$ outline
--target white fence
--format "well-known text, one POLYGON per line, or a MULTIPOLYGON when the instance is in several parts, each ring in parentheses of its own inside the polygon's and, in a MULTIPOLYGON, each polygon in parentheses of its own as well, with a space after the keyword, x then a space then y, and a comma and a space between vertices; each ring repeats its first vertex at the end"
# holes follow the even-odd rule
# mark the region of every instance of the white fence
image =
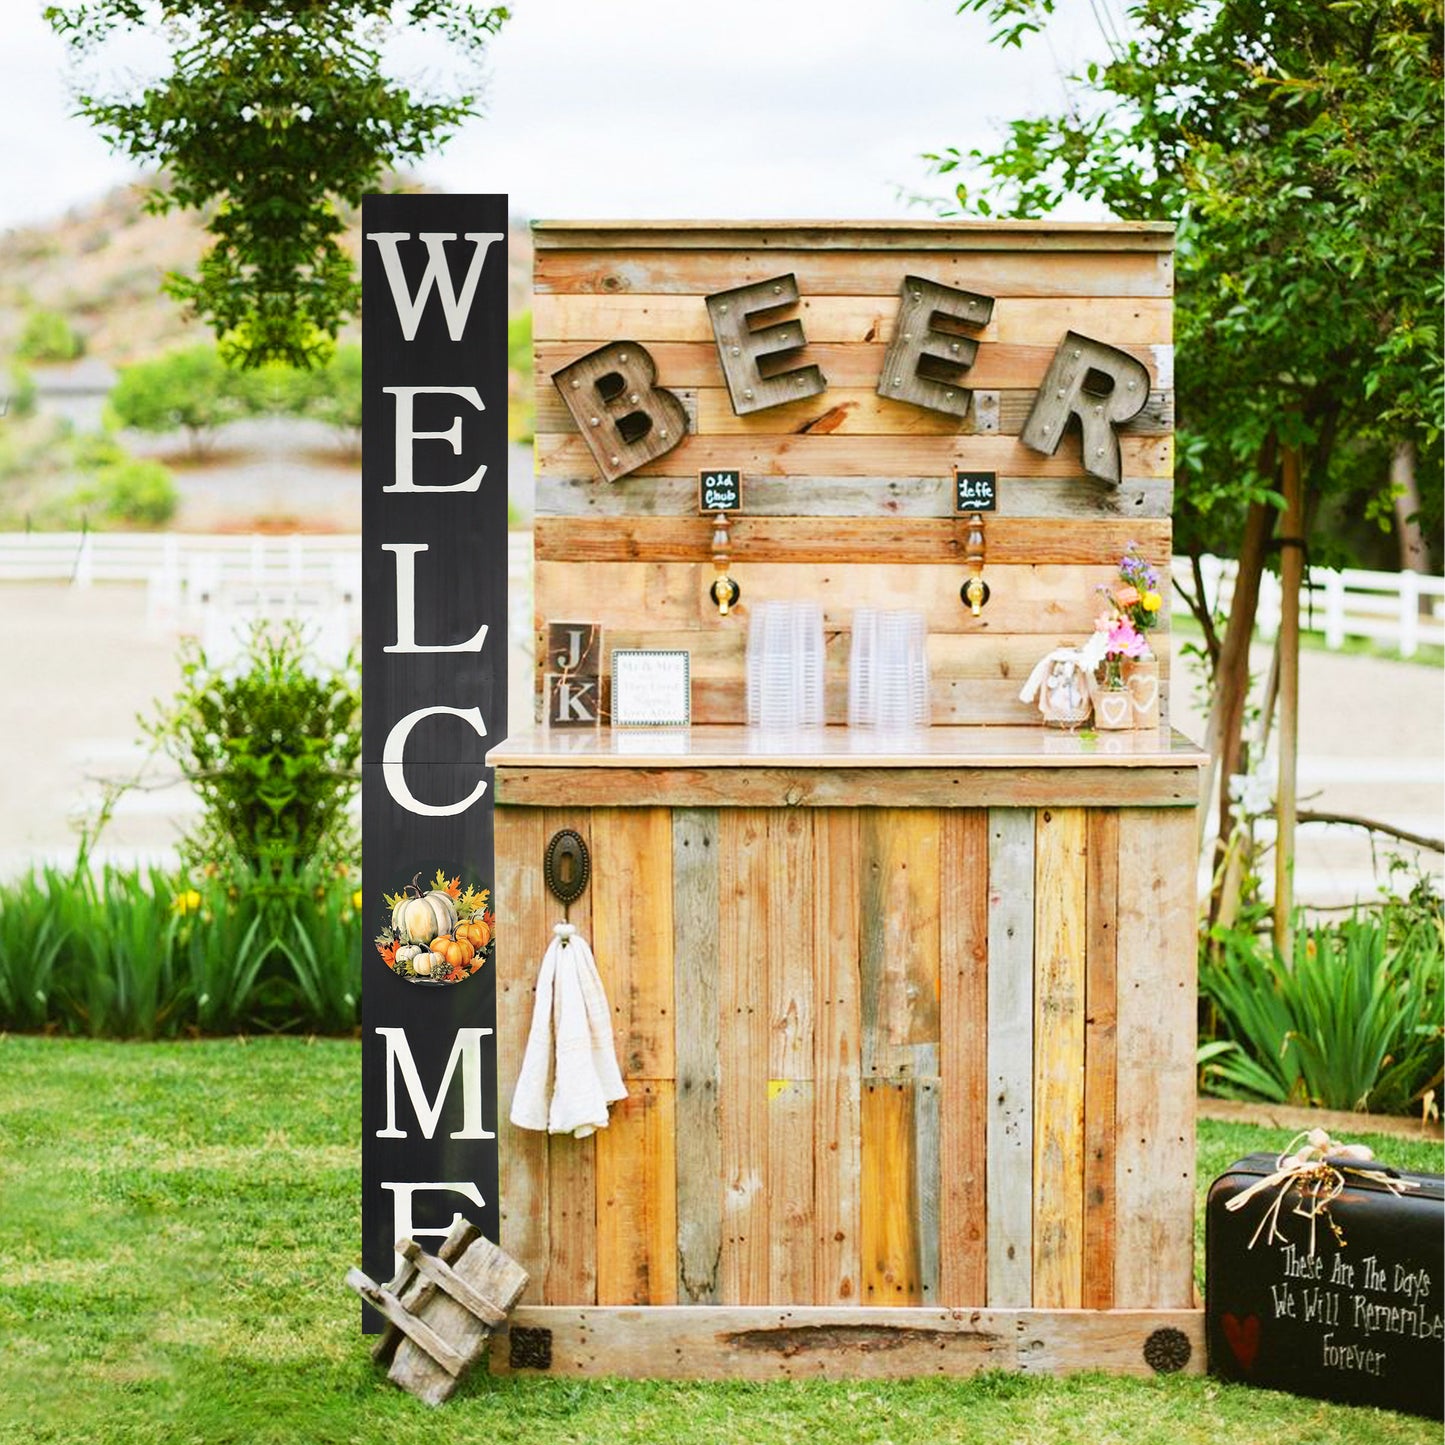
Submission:
MULTIPOLYGON (((83 588, 99 582, 142 582, 148 586, 149 615, 156 625, 188 626, 200 631, 207 614, 332 616, 331 630, 346 630, 339 617, 354 619, 351 636, 359 626, 362 567, 359 537, 352 535, 289 536, 31 532, 0 534, 0 581, 61 581, 83 588)), ((1445 578, 1408 572, 1392 573, 1311 568, 1311 587, 1302 600, 1302 625, 1336 649, 1349 637, 1376 640, 1412 657, 1422 644, 1445 646, 1445 578)), ((1207 601, 1226 610, 1232 597, 1235 562, 1206 555, 1201 563, 1207 601)), ((512 585, 530 585, 532 534, 515 531, 508 536, 508 575, 512 585)), ((1280 618, 1280 586, 1268 573, 1262 581, 1258 618, 1263 635, 1274 636, 1280 618)), ((530 639, 532 617, 519 609, 511 627, 519 639, 530 639)), ((1192 591, 1193 579, 1188 559, 1174 558, 1173 574, 1192 591)))
MULTIPOLYGON (((1340 649, 1347 638, 1369 639, 1395 648, 1403 658, 1413 656, 1422 644, 1445 646, 1445 578, 1406 571, 1397 573, 1310 568, 1307 587, 1301 597, 1301 625, 1304 630, 1322 634, 1327 648, 1340 649)), ((1227 612, 1232 597, 1236 562, 1207 555, 1201 559, 1201 572, 1208 604, 1227 612)), ((1263 574, 1256 622, 1262 635, 1272 638, 1278 630, 1281 614, 1281 584, 1272 573, 1263 574)), ((1192 593, 1195 588, 1189 559, 1174 558, 1172 575, 1192 593)))
MULTIPOLYGON (((323 657, 340 662, 361 630, 362 550, 357 535, 259 535, 29 532, 0 534, 0 582, 64 582, 84 589, 98 583, 129 582, 146 584, 148 625, 198 634, 209 659, 223 666, 238 647, 252 618, 296 617, 314 629, 313 646, 323 657)), ((532 534, 513 532, 508 537, 508 584, 531 591, 532 534)), ((531 609, 516 609, 522 615, 511 618, 513 635, 531 644, 531 609)))

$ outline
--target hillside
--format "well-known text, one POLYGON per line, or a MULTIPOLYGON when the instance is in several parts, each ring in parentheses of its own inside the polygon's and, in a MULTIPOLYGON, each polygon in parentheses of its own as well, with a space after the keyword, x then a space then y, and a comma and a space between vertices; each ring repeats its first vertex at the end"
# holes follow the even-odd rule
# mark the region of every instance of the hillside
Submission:
MULTIPOLYGON (((149 215, 144 208, 145 187, 138 184, 118 188, 91 204, 74 208, 50 224, 9 231, 0 236, 0 357, 11 354, 27 315, 36 309, 62 313, 85 341, 86 353, 114 366, 150 356, 176 345, 210 338, 207 327, 182 315, 180 307, 160 290, 166 272, 192 270, 207 241, 200 219, 192 212, 149 215)), ((525 220, 514 219, 509 228, 509 305, 514 313, 527 307, 530 288, 531 244, 525 220)), ((352 215, 345 243, 355 257, 361 246, 359 215, 352 215)), ((420 189, 399 182, 397 189, 420 189)))

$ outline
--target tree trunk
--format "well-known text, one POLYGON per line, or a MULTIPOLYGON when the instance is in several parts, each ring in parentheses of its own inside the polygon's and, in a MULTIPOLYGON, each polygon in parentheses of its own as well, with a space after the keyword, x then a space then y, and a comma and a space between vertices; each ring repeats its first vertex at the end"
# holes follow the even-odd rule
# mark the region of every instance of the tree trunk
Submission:
POLYGON ((1282 454, 1282 475, 1285 503, 1281 539, 1281 617, 1279 639, 1279 771, 1276 804, 1277 831, 1275 849, 1274 942, 1281 955, 1289 957, 1288 941, 1293 899, 1293 871, 1295 848, 1299 706, 1299 607, 1304 568, 1304 512, 1299 448, 1286 446, 1282 454))
MULTIPOLYGON (((1200 829, 1201 849, 1205 843, 1208 824, 1207 802, 1217 782, 1219 791, 1219 818, 1218 847, 1226 847, 1232 828, 1232 809, 1229 797, 1229 778, 1240 769, 1243 721, 1249 686, 1249 646, 1253 636, 1262 574, 1276 514, 1275 508, 1265 502, 1253 502, 1248 511, 1237 568, 1230 610, 1214 676, 1213 696, 1203 744, 1211 759, 1204 772, 1200 829)), ((1211 922, 1217 913, 1217 898, 1211 901, 1211 922)))
POLYGON ((1429 550, 1420 522, 1421 499, 1416 476, 1416 446, 1411 440, 1398 443, 1393 453, 1390 472, 1392 488, 1396 493, 1394 503, 1399 546, 1399 564, 1401 569, 1424 573, 1430 572, 1429 550))

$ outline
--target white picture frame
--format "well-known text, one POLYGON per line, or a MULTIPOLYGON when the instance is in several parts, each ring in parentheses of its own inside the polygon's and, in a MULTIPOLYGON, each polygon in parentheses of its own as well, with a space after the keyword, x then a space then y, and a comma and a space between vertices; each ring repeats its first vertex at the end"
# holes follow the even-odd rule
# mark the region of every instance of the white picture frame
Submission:
POLYGON ((614 727, 625 728, 652 727, 686 727, 690 725, 690 653, 680 649, 615 649, 612 654, 611 720, 614 727))

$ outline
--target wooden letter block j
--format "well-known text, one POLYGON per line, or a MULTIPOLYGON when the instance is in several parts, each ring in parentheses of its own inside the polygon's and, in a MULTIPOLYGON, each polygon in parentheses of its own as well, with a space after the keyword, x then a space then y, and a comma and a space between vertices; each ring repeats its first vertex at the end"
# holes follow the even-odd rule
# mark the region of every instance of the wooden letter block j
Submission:
POLYGON ((552 378, 605 480, 613 482, 674 449, 687 433, 687 420, 683 404, 673 393, 655 385, 657 373, 652 356, 634 342, 616 341, 595 350, 553 373, 552 378))

